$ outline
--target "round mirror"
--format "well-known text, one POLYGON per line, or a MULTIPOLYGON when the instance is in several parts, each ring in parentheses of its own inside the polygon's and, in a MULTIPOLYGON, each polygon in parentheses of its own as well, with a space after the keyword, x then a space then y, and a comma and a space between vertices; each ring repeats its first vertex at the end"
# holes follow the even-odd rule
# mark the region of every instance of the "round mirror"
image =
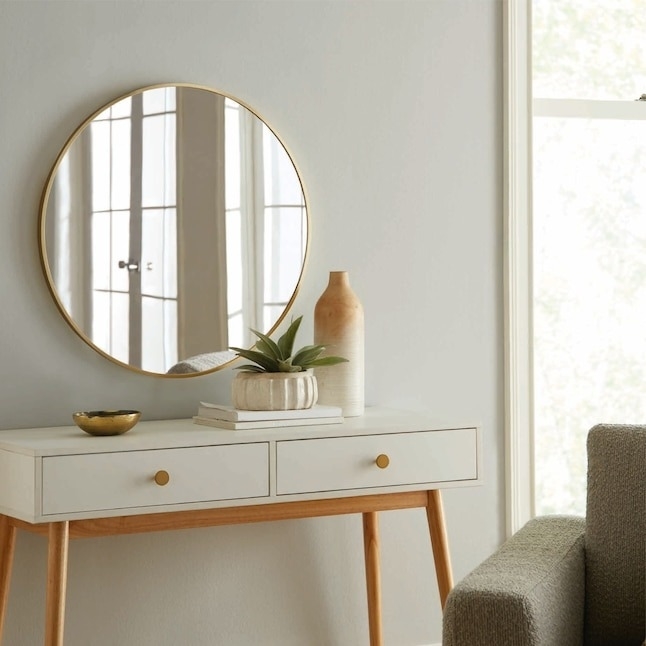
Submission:
POLYGON ((301 279, 308 246, 308 218, 303 187, 291 158, 273 131, 252 110, 230 97, 207 88, 185 84, 150 86, 118 99, 94 113, 72 135, 56 160, 45 187, 40 212, 40 252, 45 276, 58 308, 80 337, 101 354, 134 370, 158 375, 181 376, 200 374, 218 369, 233 359, 229 346, 250 347, 255 341, 251 328, 270 334, 289 310, 301 279))

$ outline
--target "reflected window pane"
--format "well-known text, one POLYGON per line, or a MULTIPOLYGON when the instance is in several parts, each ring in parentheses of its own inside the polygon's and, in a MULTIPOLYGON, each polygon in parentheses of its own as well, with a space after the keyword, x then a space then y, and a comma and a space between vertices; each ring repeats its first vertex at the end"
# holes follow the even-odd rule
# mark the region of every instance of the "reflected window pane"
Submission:
POLYGON ((110 289, 111 277, 111 250, 110 245, 111 239, 110 212, 101 212, 92 214, 91 226, 92 264, 91 285, 93 289, 101 289, 106 290, 110 289))
POLYGON ((178 315, 178 305, 176 300, 170 300, 168 299, 164 301, 164 360, 165 364, 161 371, 166 371, 178 361, 178 331, 177 327, 178 315))
POLYGON ((111 142, 111 209, 126 209, 130 207, 131 157, 131 120, 112 121, 111 142))
POLYGON ((265 205, 303 205, 303 195, 299 179, 294 166, 285 149, 272 132, 263 123, 262 127, 265 200, 265 205))
POLYGON ((91 169, 92 193, 92 211, 98 211, 107 210, 110 208, 111 182, 110 176, 111 172, 111 145, 110 138, 111 126, 109 121, 104 122, 93 122, 91 125, 91 155, 92 165, 91 169))
POLYGON ((166 298, 171 298, 176 299, 178 290, 177 284, 178 280, 177 255, 177 222, 176 209, 164 209, 164 229, 163 262, 164 273, 163 280, 163 293, 166 298))
POLYGON ((131 117, 132 98, 128 97, 114 104, 109 110, 110 116, 114 119, 131 117))
POLYGON ((305 251, 302 223, 304 219, 303 209, 299 207, 289 207, 285 208, 265 208, 264 268, 265 281, 264 288, 264 302, 279 302, 286 303, 291 296, 298 282, 305 251))
POLYGON ((162 323, 164 319, 164 304, 162 300, 144 296, 142 299, 142 330, 145 330, 145 334, 142 334, 142 363, 146 370, 150 370, 156 372, 165 372, 166 370, 164 359, 164 326, 162 323))
POLYGON ((111 292, 111 349, 110 354, 118 360, 128 364, 129 358, 129 295, 126 293, 111 292))
POLYGON ((145 209, 142 213, 142 244, 141 285, 142 293, 147 295, 160 297, 177 298, 177 250, 176 227, 176 209, 145 209))
POLYGON ((92 298, 91 339, 95 345, 108 354, 111 352, 110 336, 111 338, 110 319, 110 294, 107 292, 93 291, 92 298))
POLYGON ((141 285, 142 294, 161 297, 164 295, 164 211, 160 209, 145 209, 142 213, 142 252, 141 285))
POLYGON ((177 301, 148 297, 142 297, 142 329, 146 331, 142 336, 142 366, 144 370, 153 372, 164 373, 177 362, 177 301))
POLYGON ((175 111, 175 88, 169 88, 159 88, 145 91, 142 95, 143 111, 144 115, 156 114, 168 111, 175 111))
POLYGON ((164 198, 163 205, 166 206, 176 205, 176 114, 168 114, 165 119, 164 157, 165 161, 164 174, 164 198))
POLYGON ((263 321, 264 329, 269 330, 276 322, 285 309, 283 305, 274 306, 276 305, 263 306, 263 321))
POLYGON ((55 201, 55 207, 48 219, 53 216, 52 228, 55 232, 53 243, 53 250, 47 249, 53 279, 62 303, 66 310, 76 316, 72 285, 73 277, 77 270, 72 271, 72 267, 83 266, 85 262, 89 262, 91 267, 91 257, 88 261, 83 252, 85 245, 81 245, 81 251, 76 246, 74 232, 82 232, 84 225, 83 214, 76 208, 71 198, 74 185, 80 180, 71 173, 70 158, 72 154, 71 150, 61 160, 55 179, 53 194, 55 201))
POLYGON ((107 246, 111 238, 111 258, 110 262, 112 283, 111 281, 111 289, 126 292, 130 289, 130 274, 127 268, 119 268, 119 261, 128 262, 129 258, 130 228, 130 215, 129 211, 119 211, 111 213, 111 222, 112 226, 111 237, 107 237, 103 240, 103 244, 107 246))
POLYGON ((112 110, 111 108, 106 108, 106 109, 99 113, 92 121, 92 123, 95 123, 99 121, 103 121, 107 120, 111 118, 112 110))
POLYGON ((239 313, 230 317, 228 323, 228 331, 229 345, 236 347, 245 347, 246 343, 244 321, 242 313, 239 313))
POLYGON ((242 230, 241 216, 240 211, 233 211, 226 214, 226 245, 227 267, 227 293, 228 311, 230 316, 235 312, 241 311, 243 307, 243 263, 242 230))
POLYGON ((175 176, 176 162, 175 147, 175 114, 149 117, 143 118, 142 147, 142 207, 155 207, 174 204, 176 191, 175 186, 176 180, 175 176))
POLYGON ((225 108, 225 157, 226 161, 225 170, 225 209, 235 209, 240 208, 241 202, 241 189, 240 116, 238 108, 225 108))

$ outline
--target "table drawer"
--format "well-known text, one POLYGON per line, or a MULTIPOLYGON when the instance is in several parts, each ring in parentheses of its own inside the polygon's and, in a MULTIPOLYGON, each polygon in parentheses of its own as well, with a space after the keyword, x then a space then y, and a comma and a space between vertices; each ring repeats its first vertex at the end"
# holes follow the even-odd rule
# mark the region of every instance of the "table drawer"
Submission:
POLYGON ((277 491, 279 495, 393 486, 477 479, 477 433, 475 428, 318 439, 294 440, 277 442, 277 491), (376 458, 382 454, 388 456, 389 464, 384 469, 376 465, 376 458))
POLYGON ((202 502, 268 496, 269 492, 269 457, 268 442, 191 448, 135 451, 47 457, 43 458, 43 480, 42 511, 43 515, 202 502), (155 473, 162 470, 168 472, 170 478, 166 485, 161 486, 154 481, 155 473))

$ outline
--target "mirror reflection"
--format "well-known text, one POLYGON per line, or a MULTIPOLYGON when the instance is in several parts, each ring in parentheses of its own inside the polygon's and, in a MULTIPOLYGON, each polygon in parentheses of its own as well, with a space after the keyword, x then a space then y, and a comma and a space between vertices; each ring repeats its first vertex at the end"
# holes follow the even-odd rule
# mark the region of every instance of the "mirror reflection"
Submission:
POLYGON ((248 347, 254 343, 249 327, 269 333, 285 314, 292 301, 302 273, 308 238, 307 214, 303 188, 291 159, 277 137, 255 114, 235 100, 201 87, 176 85, 147 88, 116 101, 82 125, 59 156, 46 187, 41 214, 41 246, 44 267, 55 301, 70 324, 89 344, 106 356, 137 370, 158 374, 207 371, 233 358, 228 346, 248 347))

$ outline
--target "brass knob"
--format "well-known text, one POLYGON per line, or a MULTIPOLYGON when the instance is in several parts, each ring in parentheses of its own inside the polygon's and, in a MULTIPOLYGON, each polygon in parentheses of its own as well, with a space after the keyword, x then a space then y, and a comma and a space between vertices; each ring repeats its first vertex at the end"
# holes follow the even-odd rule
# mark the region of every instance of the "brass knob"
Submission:
POLYGON ((155 473, 154 478, 155 483, 160 486, 164 486, 169 483, 170 478, 169 473, 164 470, 160 470, 155 473))
POLYGON ((378 467, 382 469, 384 469, 389 466, 390 460, 388 456, 384 454, 381 454, 376 458, 375 462, 378 467))

